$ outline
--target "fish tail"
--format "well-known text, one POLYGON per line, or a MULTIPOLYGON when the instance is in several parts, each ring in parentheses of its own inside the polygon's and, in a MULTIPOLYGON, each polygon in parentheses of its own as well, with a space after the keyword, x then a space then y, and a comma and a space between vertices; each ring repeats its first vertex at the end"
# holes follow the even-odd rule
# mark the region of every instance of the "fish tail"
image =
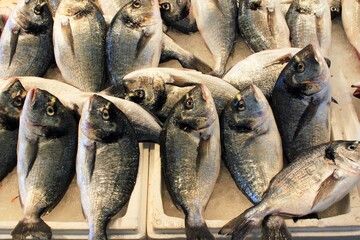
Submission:
POLYGON ((212 68, 207 64, 200 59, 194 55, 192 55, 191 58, 188 59, 188 65, 187 67, 191 68, 206 74, 212 71, 212 68))
POLYGON ((265 216, 262 216, 261 212, 257 210, 257 207, 252 207, 247 210, 237 217, 233 219, 222 227, 222 228, 219 232, 219 234, 226 235, 232 235, 232 239, 235 240, 241 240, 245 239, 246 235, 251 232, 251 230, 261 222, 264 217, 265 216))
POLYGON ((185 226, 186 236, 188 240, 215 240, 214 236, 212 235, 205 222, 202 218, 201 221, 197 220, 194 219, 196 218, 186 217, 185 222, 185 226))
POLYGON ((39 218, 40 219, 32 220, 24 219, 20 221, 19 222, 15 227, 11 233, 13 239, 24 239, 28 236, 32 236, 40 238, 44 238, 51 239, 52 237, 52 233, 51 229, 43 220, 39 218))
POLYGON ((278 216, 271 216, 265 218, 262 224, 262 239, 265 240, 287 240, 292 239, 292 237, 290 233, 287 228, 287 227, 283 218, 278 216))
POLYGON ((95 222, 89 221, 89 234, 88 239, 91 240, 107 240, 107 236, 106 231, 107 221, 93 221, 95 222))

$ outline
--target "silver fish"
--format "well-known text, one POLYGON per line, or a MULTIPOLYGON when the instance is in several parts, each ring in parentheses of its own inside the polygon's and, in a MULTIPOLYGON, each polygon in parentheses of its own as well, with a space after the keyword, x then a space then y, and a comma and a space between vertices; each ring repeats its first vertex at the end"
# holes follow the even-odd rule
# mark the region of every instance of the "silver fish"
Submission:
POLYGON ((205 207, 213 191, 220 169, 220 133, 218 117, 213 100, 209 91, 204 85, 200 85, 190 91, 175 105, 164 126, 161 136, 161 155, 163 174, 170 195, 175 205, 182 209, 185 214, 185 228, 187 239, 214 239, 207 226, 202 216, 205 207))
POLYGON ((249 0, 241 0, 239 9, 238 22, 241 35, 251 50, 257 52, 269 49, 274 49, 290 47, 290 32, 286 22, 284 14, 281 11, 280 1, 276 0, 261 0, 257 1, 249 0))
POLYGON ((105 21, 100 11, 93 2, 86 0, 79 1, 77 0, 62 0, 56 13, 54 24, 54 43, 55 59, 58 66, 65 81, 83 91, 96 92, 102 90, 106 77, 106 65, 105 67, 106 55, 105 50, 106 26, 105 21))
POLYGON ((62 0, 47 0, 48 5, 50 10, 53 17, 55 17, 55 14, 58 8, 61 1, 62 0))
POLYGON ((97 0, 99 7, 101 10, 103 15, 106 16, 110 16, 111 19, 115 16, 118 11, 129 2, 132 0, 97 0))
POLYGON ((301 216, 322 211, 338 201, 351 191, 360 181, 360 147, 358 141, 335 141, 335 142, 323 144, 307 150, 296 160, 274 177, 261 202, 255 206, 250 208, 243 213, 226 224, 220 231, 221 234, 232 235, 232 239, 244 239, 254 226, 258 225, 266 216, 301 216))
POLYGON ((53 31, 53 20, 49 9, 45 0, 20 0, 6 23, 0 39, 0 77, 3 78, 15 76, 42 76, 46 71, 49 65, 53 60, 54 56, 53 51, 52 35, 53 31))
POLYGON ((26 236, 45 237, 50 240, 52 233, 50 228, 41 218, 42 215, 52 211, 64 195, 74 175, 75 171, 76 148, 77 142, 77 124, 75 119, 71 112, 63 106, 61 102, 55 97, 46 91, 37 89, 30 89, 27 94, 22 112, 20 118, 19 132, 17 153, 18 159, 17 169, 19 186, 19 194, 22 205, 24 218, 15 227, 11 233, 14 239, 24 239, 26 236))
POLYGON ((80 189, 82 208, 89 224, 89 238, 94 240, 107 239, 106 228, 110 218, 120 211, 128 201, 135 185, 138 170, 139 160, 139 149, 137 139, 134 130, 126 116, 113 104, 101 96, 94 95, 86 102, 79 124, 79 135, 77 161, 76 166, 77 178, 77 182, 80 189))
POLYGON ((351 44, 355 49, 357 52, 358 56, 360 56, 360 37, 358 33, 360 32, 360 2, 356 0, 343 0, 342 3, 342 22, 344 30, 348 39, 351 44))

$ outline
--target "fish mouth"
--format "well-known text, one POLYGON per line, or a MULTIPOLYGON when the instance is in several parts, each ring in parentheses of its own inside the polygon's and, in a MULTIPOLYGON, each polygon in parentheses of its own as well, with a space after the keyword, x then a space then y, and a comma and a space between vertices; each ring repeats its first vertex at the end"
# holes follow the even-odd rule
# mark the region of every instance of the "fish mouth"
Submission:
POLYGON ((358 82, 350 86, 353 88, 356 88, 353 94, 353 96, 359 98, 360 100, 360 82, 358 82))
POLYGON ((32 88, 28 91, 27 96, 30 100, 30 105, 33 106, 35 102, 36 97, 38 90, 37 88, 32 88))

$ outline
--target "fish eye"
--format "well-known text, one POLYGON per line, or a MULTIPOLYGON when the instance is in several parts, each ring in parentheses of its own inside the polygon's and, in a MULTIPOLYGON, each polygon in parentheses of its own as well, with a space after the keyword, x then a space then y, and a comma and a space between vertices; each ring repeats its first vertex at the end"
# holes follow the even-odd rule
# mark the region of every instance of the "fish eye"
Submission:
POLYGON ((105 119, 105 121, 109 120, 110 117, 108 109, 104 109, 102 112, 102 117, 104 121, 105 119))
POLYGON ((303 62, 299 62, 299 64, 298 62, 296 66, 296 70, 299 74, 300 73, 304 72, 305 68, 305 66, 303 62))
POLYGON ((171 7, 172 6, 168 3, 163 3, 161 4, 160 5, 161 9, 165 10, 166 11, 170 11, 171 7))
POLYGON ((37 15, 41 15, 43 10, 43 6, 41 5, 36 5, 34 9, 34 13, 37 15))
POLYGON ((137 0, 133 2, 132 5, 133 8, 140 8, 141 6, 141 1, 139 0, 137 0))
POLYGON ((347 149, 351 151, 354 151, 356 149, 356 145, 353 144, 347 147, 347 149))
POLYGON ((330 9, 332 12, 336 12, 337 11, 336 7, 332 7, 334 6, 330 7, 330 9))
POLYGON ((135 90, 135 96, 138 98, 143 99, 145 96, 145 91, 143 90, 135 90))
POLYGON ((13 105, 16 107, 21 107, 23 104, 23 98, 22 100, 21 96, 16 96, 13 101, 13 105))
POLYGON ((244 100, 242 99, 238 100, 240 101, 236 101, 235 105, 235 109, 239 111, 244 111, 246 109, 246 105, 244 100))
POLYGON ((186 98, 185 104, 185 108, 188 109, 192 109, 194 106, 194 102, 192 98, 191 97, 187 99, 186 98))
POLYGON ((55 110, 52 106, 48 105, 50 106, 47 106, 46 110, 46 114, 49 116, 53 116, 55 114, 55 110))

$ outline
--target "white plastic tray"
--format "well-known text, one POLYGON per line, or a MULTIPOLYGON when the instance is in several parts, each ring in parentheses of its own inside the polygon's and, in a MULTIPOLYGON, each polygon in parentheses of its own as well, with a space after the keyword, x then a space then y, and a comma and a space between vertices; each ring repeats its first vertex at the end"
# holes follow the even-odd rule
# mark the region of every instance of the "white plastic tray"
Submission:
MULTIPOLYGON (((109 224, 107 232, 109 239, 146 239, 146 221, 148 170, 149 150, 148 143, 140 143, 140 160, 139 171, 135 187, 127 206, 122 209, 112 220, 109 224)), ((76 183, 76 176, 72 182, 66 194, 57 207, 50 213, 43 218, 46 223, 52 228, 53 235, 53 239, 88 239, 88 225, 82 213, 80 199, 80 193, 76 183)), ((11 239, 10 233, 15 226, 23 217, 18 197, 18 187, 16 169, 2 181, 0 189, 0 239, 11 239)))

